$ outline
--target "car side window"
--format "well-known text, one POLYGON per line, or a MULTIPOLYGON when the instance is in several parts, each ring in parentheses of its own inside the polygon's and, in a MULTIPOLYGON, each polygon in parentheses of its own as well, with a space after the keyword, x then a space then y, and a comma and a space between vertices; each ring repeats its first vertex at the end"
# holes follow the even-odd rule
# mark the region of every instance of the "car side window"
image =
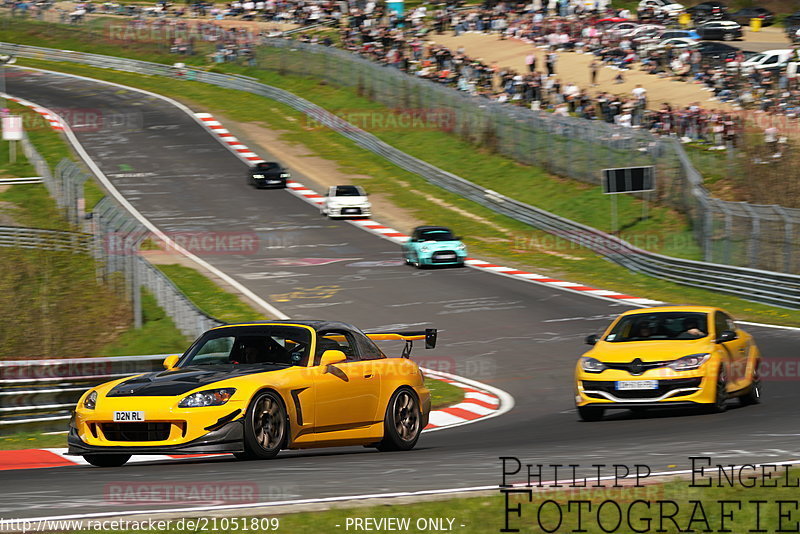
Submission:
POLYGON ((726 329, 731 331, 735 331, 737 330, 737 326, 733 318, 726 314, 723 314, 724 318, 726 322, 726 329))
POLYGON ((319 365, 322 354, 327 350, 338 350, 344 353, 348 361, 354 361, 359 359, 351 333, 343 331, 331 330, 330 331, 320 332, 317 338, 317 347, 315 352, 314 365, 319 365))
POLYGON ((718 311, 715 314, 715 335, 718 337, 721 333, 723 331, 728 329, 726 318, 724 313, 718 311))

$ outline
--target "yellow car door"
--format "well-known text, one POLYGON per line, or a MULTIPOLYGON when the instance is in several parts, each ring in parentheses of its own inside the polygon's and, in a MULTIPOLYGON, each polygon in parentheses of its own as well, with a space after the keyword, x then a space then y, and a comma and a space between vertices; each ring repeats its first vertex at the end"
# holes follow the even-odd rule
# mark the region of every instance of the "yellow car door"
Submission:
POLYGON ((378 404, 380 389, 380 378, 375 371, 374 361, 346 361, 341 363, 329 365, 314 376, 315 404, 314 433, 320 433, 362 427, 373 423, 377 420, 378 404))
POLYGON ((748 343, 747 338, 742 331, 738 330, 732 318, 723 312, 717 311, 715 314, 715 333, 717 340, 723 331, 731 331, 737 334, 735 339, 718 344, 722 350, 723 358, 727 377, 728 391, 734 391, 746 385, 747 379, 747 348, 748 343))
POLYGON ((334 431, 361 427, 374 423, 379 419, 378 408, 381 380, 374 360, 360 360, 350 333, 342 332, 334 332, 319 336, 318 345, 323 349, 317 351, 317 359, 326 350, 340 350, 347 356, 347 360, 339 363, 318 367, 313 375, 313 382, 315 405, 314 432, 319 434, 334 431))

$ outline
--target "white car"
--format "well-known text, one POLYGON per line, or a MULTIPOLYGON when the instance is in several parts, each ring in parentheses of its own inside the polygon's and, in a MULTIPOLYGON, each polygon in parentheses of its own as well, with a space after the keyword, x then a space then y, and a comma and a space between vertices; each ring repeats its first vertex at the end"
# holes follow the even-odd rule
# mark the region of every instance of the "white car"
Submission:
POLYGON ((673 49, 681 49, 693 47, 697 45, 698 41, 689 38, 681 37, 677 37, 675 38, 669 38, 662 41, 650 43, 642 47, 642 51, 647 52, 653 50, 663 50, 669 47, 673 49))
POLYGON ((775 49, 762 52, 753 56, 742 62, 741 66, 743 70, 749 72, 753 70, 773 70, 780 69, 786 66, 788 62, 796 60, 797 57, 793 49, 775 49))
POLYGON ((685 7, 681 4, 668 0, 641 0, 638 6, 639 10, 646 8, 652 8, 656 12, 661 12, 671 16, 676 16, 685 10, 685 7))
POLYGON ((635 22, 621 22, 615 24, 606 30, 605 32, 616 37, 620 37, 628 35, 641 25, 635 22))
POLYGON ((638 26, 626 35, 627 39, 632 41, 639 42, 653 38, 665 29, 664 26, 655 24, 644 24, 638 26))
POLYGON ((326 194, 321 210, 321 214, 332 218, 339 217, 367 217, 371 216, 371 206, 366 193, 362 187, 353 185, 339 185, 337 186, 332 186, 326 194))

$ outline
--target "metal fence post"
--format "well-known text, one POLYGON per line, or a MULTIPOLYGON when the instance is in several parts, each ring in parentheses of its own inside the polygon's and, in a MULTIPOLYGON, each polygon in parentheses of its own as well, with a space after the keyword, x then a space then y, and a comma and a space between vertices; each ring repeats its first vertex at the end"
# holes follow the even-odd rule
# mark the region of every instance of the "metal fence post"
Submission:
POLYGON ((760 218, 756 211, 748 204, 744 203, 743 206, 750 216, 751 224, 751 231, 748 249, 748 265, 752 268, 756 268, 758 261, 759 240, 761 232, 761 223, 760 218))

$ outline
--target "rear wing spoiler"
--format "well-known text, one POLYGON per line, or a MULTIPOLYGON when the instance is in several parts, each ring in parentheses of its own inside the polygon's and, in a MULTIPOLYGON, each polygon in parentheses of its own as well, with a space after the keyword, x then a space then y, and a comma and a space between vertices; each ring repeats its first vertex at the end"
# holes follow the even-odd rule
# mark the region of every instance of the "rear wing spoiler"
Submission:
POLYGON ((437 340, 437 329, 433 328, 429 328, 421 331, 405 331, 383 332, 364 332, 367 337, 374 341, 400 340, 407 342, 402 353, 402 358, 409 358, 412 349, 414 340, 425 340, 425 349, 431 349, 435 348, 437 340))

